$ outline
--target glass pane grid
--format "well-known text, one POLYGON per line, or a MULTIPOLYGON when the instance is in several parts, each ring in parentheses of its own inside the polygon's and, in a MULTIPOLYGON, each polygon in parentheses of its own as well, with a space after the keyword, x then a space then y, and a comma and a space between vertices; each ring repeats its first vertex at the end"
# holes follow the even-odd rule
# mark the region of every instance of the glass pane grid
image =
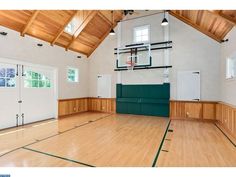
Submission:
POLYGON ((51 87, 51 83, 49 78, 48 78, 44 75, 36 72, 30 71, 26 71, 24 81, 24 87, 27 88, 49 88, 51 87))
POLYGON ((14 87, 16 86, 15 79, 15 69, 13 68, 0 68, 0 87, 14 87))

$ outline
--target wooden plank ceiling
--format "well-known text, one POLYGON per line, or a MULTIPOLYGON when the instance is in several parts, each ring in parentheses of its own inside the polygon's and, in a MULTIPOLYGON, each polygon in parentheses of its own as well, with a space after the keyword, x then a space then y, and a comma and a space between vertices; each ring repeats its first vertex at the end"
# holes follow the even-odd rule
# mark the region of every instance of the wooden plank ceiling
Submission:
MULTIPOLYGON (((121 20, 124 16, 121 10, 114 11, 114 19, 112 24, 112 15, 110 10, 100 11, 102 10, 0 10, 0 25, 18 31, 22 36, 29 35, 51 43, 51 45, 57 45, 69 50, 81 53, 90 56, 93 52, 106 37, 109 33, 111 26, 116 26, 117 22, 121 20), (64 29, 75 17, 78 23, 75 32, 71 34, 65 32, 64 29)), ((219 42, 221 42, 229 31, 236 25, 236 10, 215 10, 211 11, 205 10, 170 10, 169 13, 173 16, 191 26, 210 37, 219 42)))
POLYGON ((19 32, 22 36, 29 35, 34 37, 48 42, 52 45, 57 45, 62 47, 67 50, 71 50, 77 52, 90 56, 92 53, 94 51, 110 32, 112 26, 116 26, 117 22, 123 18, 123 15, 122 11, 113 11, 113 21, 112 18, 112 14, 110 10, 103 10, 105 11, 97 10, 0 10, 0 25, 1 25, 19 32), (77 21, 76 31, 72 34, 66 33, 64 30, 74 17, 77 21))
POLYGON ((173 16, 191 26, 201 32, 205 34, 215 40, 219 42, 223 42, 222 41, 228 33, 236 24, 236 10, 184 10, 170 10, 169 13, 173 16))

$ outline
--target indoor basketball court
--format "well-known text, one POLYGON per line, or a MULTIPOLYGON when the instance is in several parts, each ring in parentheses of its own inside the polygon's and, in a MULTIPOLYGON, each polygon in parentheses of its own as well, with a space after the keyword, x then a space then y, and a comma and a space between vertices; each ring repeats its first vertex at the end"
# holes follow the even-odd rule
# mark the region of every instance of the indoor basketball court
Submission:
POLYGON ((72 10, 0 10, 0 95, 0 167, 154 167, 236 167, 236 132, 235 86, 236 68, 235 39, 236 10, 72 10))

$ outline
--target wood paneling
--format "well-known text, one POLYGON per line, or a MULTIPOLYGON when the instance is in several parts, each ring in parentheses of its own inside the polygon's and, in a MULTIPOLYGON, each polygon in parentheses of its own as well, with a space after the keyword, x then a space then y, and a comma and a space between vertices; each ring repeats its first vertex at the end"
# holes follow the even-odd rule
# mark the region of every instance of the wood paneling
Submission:
POLYGON ((87 100, 87 98, 79 98, 77 99, 60 100, 59 99, 58 106, 58 116, 60 117, 69 115, 88 111, 87 100))
POLYGON ((212 102, 202 101, 198 102, 194 101, 183 101, 171 100, 170 105, 170 115, 171 119, 187 119, 214 120, 216 119, 216 106, 217 102, 212 102))
POLYGON ((61 117, 73 114, 89 111, 94 111, 108 113, 115 113, 116 111, 116 102, 114 98, 77 98, 73 99, 63 99, 58 101, 58 113, 59 117, 61 117))
POLYGON ((211 10, 213 11, 203 10, 172 10, 171 9, 170 14, 180 20, 189 25, 208 36, 215 40, 219 42, 221 42, 231 29, 235 26, 236 22, 235 15, 236 17, 236 12, 235 10, 227 11, 228 10, 221 11, 217 11, 211 10))
POLYGON ((217 104, 216 108, 216 112, 218 123, 218 124, 222 130, 223 131, 236 143, 236 110, 235 106, 220 102, 220 103, 217 104))
POLYGON ((207 103, 203 104, 203 118, 206 119, 215 120, 216 118, 216 104, 212 104, 207 103))
MULTIPOLYGON (((20 32, 23 37, 26 34, 45 41, 50 43, 52 45, 57 45, 76 52, 89 56, 98 46, 105 38, 108 34, 110 30, 111 26, 111 11, 84 10, 38 10, 34 11, 18 10, 0 10, 0 25, 20 32), (67 34, 64 30, 68 23, 75 18, 78 22, 76 27, 77 29, 74 34, 67 34)), ((114 20, 113 27, 115 27, 119 21, 123 18, 123 14, 121 10, 114 10, 114 20)))
POLYGON ((89 111, 95 111, 102 112, 115 113, 116 111, 116 103, 115 99, 111 98, 112 99, 108 98, 89 98, 88 100, 88 104, 89 106, 88 107, 89 111))

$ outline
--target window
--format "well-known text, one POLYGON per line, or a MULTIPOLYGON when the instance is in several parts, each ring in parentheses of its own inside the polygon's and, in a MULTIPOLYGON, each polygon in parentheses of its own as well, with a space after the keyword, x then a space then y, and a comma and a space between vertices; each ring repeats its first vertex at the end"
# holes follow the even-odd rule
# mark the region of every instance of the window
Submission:
POLYGON ((151 25, 144 25, 146 26, 142 26, 134 28, 134 43, 136 43, 149 42, 150 26, 151 25))
POLYGON ((15 87, 15 69, 13 68, 0 68, 0 87, 15 87))
POLYGON ((68 68, 67 75, 67 80, 70 82, 79 82, 79 73, 78 69, 74 68, 68 68))
POLYGON ((51 87, 51 83, 49 78, 42 74, 32 71, 29 70, 25 72, 24 83, 24 87, 27 88, 49 88, 51 87))
POLYGON ((74 34, 76 30, 79 25, 79 20, 78 22, 77 18, 73 18, 69 24, 65 27, 64 31, 69 34, 73 35, 74 34))
POLYGON ((228 79, 235 78, 236 76, 236 55, 235 57, 229 58, 226 60, 226 79, 228 79))

